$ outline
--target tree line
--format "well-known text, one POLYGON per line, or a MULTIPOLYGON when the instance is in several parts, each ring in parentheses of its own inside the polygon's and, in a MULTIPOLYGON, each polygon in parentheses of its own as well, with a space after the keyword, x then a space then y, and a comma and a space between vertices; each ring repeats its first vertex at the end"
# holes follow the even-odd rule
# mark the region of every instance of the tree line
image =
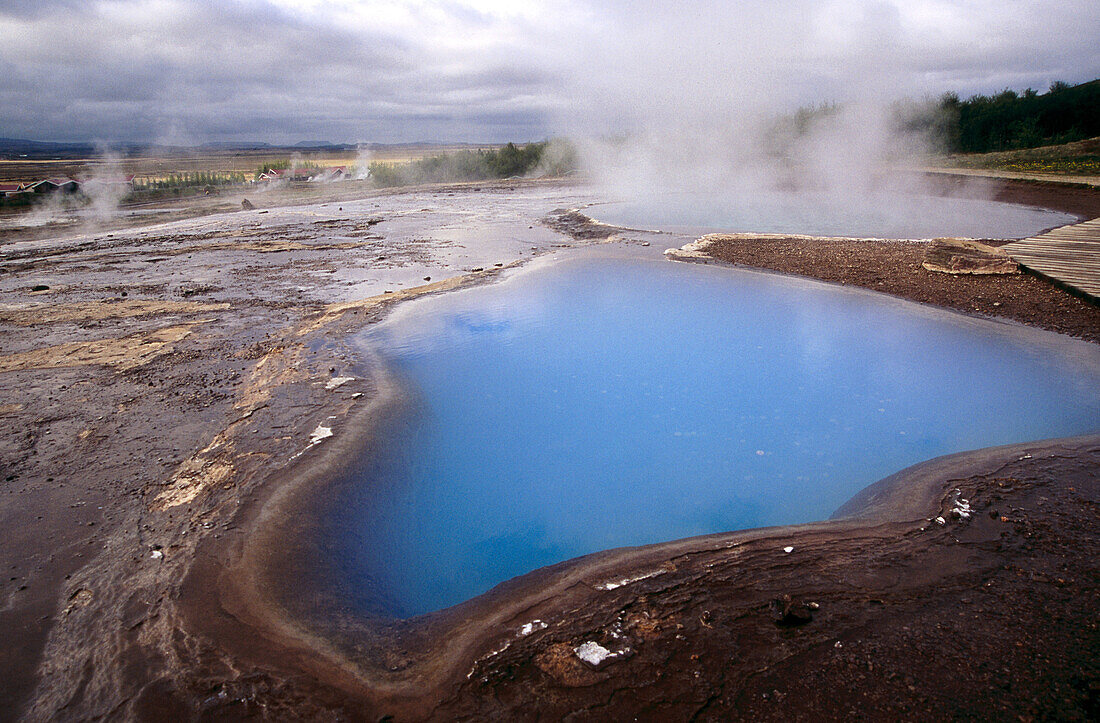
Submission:
POLYGON ((371 162, 369 175, 378 186, 392 186, 428 183, 495 179, 526 176, 535 173, 558 175, 572 170, 576 165, 575 150, 563 141, 546 141, 519 146, 510 142, 499 149, 487 150, 468 150, 432 156, 408 163, 371 162))
POLYGON ((1053 83, 1045 94, 1029 88, 1022 93, 1007 89, 995 95, 976 95, 962 101, 956 93, 946 93, 940 101, 941 121, 947 148, 951 152, 976 153, 1010 150, 1073 142, 1100 135, 1100 79, 1073 86, 1061 81, 1053 83))

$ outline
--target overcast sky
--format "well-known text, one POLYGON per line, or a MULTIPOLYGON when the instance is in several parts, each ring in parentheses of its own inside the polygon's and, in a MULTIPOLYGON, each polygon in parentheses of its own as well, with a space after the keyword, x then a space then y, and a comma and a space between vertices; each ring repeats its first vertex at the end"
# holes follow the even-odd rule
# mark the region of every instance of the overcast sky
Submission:
POLYGON ((252 140, 275 142, 529 141, 560 133, 606 133, 629 129, 681 112, 733 117, 751 107, 780 109, 813 102, 932 97, 952 89, 963 95, 1032 87, 1044 91, 1052 81, 1083 82, 1100 76, 1100 0, 777 0, 770 2, 679 2, 472 0, 1 0, 0 5, 0 136, 42 140, 162 142, 176 144, 252 140))

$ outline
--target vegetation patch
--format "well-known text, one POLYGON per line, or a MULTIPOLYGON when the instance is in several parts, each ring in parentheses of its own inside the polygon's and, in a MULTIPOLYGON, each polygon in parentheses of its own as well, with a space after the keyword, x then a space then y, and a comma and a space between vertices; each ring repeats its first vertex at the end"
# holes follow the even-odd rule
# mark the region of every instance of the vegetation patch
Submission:
POLYGON ((1047 93, 1041 94, 1029 88, 1021 94, 1009 89, 992 96, 976 95, 964 101, 953 93, 946 94, 939 103, 945 120, 948 150, 953 152, 982 153, 1070 143, 1100 136, 1100 79, 1074 86, 1061 82, 1054 82, 1047 93))
POLYGON ((536 175, 561 175, 574 169, 577 165, 575 148, 562 141, 547 141, 518 146, 511 142, 496 150, 467 150, 427 157, 410 163, 400 164, 374 162, 370 164, 370 176, 377 185, 384 187, 429 183, 485 180, 536 175))

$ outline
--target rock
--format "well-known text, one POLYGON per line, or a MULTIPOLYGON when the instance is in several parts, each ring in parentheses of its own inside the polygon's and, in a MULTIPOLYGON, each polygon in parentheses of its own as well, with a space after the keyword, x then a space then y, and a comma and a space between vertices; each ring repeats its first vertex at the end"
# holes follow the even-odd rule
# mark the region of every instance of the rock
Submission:
POLYGON ((195 280, 197 281, 183 282, 178 288, 178 292, 181 297, 187 298, 197 295, 205 295, 220 290, 218 286, 195 280))
POLYGON ((1020 273, 1018 264, 1000 249, 974 241, 946 238, 932 240, 927 249, 922 266, 926 270, 956 275, 963 274, 988 275, 1020 273))
POLYGON ((612 656, 611 652, 596 642, 589 641, 584 643, 575 649, 575 654, 584 662, 597 669, 609 658, 612 656))
POLYGON ((772 602, 773 619, 776 625, 782 627, 791 627, 803 625, 812 621, 813 617, 812 609, 809 605, 793 602, 789 594, 784 594, 772 602))
POLYGON ((580 240, 606 239, 615 234, 618 228, 600 223, 574 209, 557 209, 544 219, 543 223, 551 228, 580 240))
POLYGON ((559 685, 571 688, 590 686, 607 679, 608 673, 597 672, 584 663, 576 656, 573 646, 564 642, 551 645, 536 656, 534 662, 537 668, 549 676, 559 685))
POLYGON ((49 290, 50 286, 43 284, 40 284, 32 286, 31 291, 33 292, 37 292, 49 290))
POLYGON ((250 210, 254 209, 254 205, 246 198, 242 200, 241 206, 243 210, 250 210))
POLYGON ((632 657, 633 651, 624 641, 620 640, 608 644, 612 647, 607 647, 594 641, 586 641, 574 649, 575 656, 592 669, 598 671, 617 661, 632 657))

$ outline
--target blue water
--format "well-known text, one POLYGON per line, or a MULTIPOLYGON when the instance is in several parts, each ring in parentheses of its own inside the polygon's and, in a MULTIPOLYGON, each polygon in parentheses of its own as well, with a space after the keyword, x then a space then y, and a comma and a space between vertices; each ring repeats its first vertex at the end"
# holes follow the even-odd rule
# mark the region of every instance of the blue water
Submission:
POLYGON ((1014 204, 972 199, 883 193, 855 198, 823 193, 754 192, 708 196, 693 194, 669 194, 644 201, 593 205, 586 212, 600 221, 626 227, 689 232, 722 231, 920 239, 942 237, 988 238, 1025 238, 1052 227, 1075 222, 1075 217, 1060 212, 1014 204))
POLYGON ((920 460, 972 448, 1094 431, 1100 427, 1100 356, 1092 345, 1077 344, 1078 358, 1058 346, 1025 342, 1004 326, 951 315, 881 296, 778 276, 654 260, 588 257, 539 264, 495 284, 407 303, 360 339, 390 360, 413 394, 412 409, 385 446, 386 453, 361 469, 360 494, 343 508, 356 534, 346 562, 355 580, 383 599, 390 614, 408 616, 451 606, 523 572, 594 551, 715 532, 824 519, 862 487, 920 460))

